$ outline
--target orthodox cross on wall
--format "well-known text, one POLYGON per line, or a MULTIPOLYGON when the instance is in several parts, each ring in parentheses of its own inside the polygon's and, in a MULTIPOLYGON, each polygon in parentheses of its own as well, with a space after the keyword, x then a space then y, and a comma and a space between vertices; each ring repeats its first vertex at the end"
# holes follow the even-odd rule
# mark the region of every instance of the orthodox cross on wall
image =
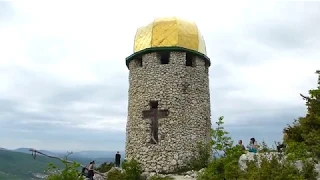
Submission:
POLYGON ((165 118, 168 116, 169 112, 168 110, 159 110, 158 107, 158 101, 150 101, 150 110, 146 110, 142 112, 143 118, 144 119, 150 119, 151 121, 151 143, 153 144, 157 144, 158 142, 158 120, 161 118, 165 118))

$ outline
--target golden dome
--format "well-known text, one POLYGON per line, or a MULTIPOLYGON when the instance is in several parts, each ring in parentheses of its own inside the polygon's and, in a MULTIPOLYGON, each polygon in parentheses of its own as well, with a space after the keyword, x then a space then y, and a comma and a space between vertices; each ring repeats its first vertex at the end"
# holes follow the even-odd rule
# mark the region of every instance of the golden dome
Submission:
POLYGON ((206 55, 206 49, 204 40, 196 24, 192 22, 185 21, 175 17, 171 17, 167 18, 157 18, 151 23, 138 29, 135 36, 134 47, 134 53, 150 48, 163 47, 179 47, 195 51, 204 55, 206 55))

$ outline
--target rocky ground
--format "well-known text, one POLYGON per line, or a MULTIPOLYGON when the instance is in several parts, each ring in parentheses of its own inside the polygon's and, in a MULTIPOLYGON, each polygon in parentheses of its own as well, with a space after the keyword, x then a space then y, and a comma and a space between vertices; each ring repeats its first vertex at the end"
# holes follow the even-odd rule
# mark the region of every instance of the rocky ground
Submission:
MULTIPOLYGON (((177 175, 173 175, 170 177, 172 177, 176 180, 196 180, 196 178, 189 176, 177 175)), ((94 180, 104 180, 102 176, 98 175, 95 175, 94 180)))
POLYGON ((176 175, 171 176, 176 179, 174 180, 195 180, 197 179, 190 176, 186 176, 176 175))
MULTIPOLYGON (((176 180, 196 180, 197 172, 195 171, 189 171, 187 172, 186 172, 181 175, 173 174, 165 175, 157 174, 160 176, 168 176, 172 177, 176 180)), ((146 177, 146 179, 149 179, 150 177, 155 175, 157 173, 151 173, 146 172, 142 173, 142 176, 146 177)), ((101 175, 97 174, 95 174, 94 179, 95 180, 105 180, 101 175)), ((117 168, 113 168, 108 172, 115 170, 119 168, 117 168)))

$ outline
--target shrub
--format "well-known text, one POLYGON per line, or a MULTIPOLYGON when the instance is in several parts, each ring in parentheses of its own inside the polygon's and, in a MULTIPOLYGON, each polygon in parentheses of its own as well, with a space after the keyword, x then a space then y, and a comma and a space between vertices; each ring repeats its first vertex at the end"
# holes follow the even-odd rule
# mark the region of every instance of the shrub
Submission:
POLYGON ((169 176, 165 176, 163 177, 156 175, 154 176, 153 176, 149 179, 152 180, 174 180, 174 178, 169 176))
POLYGON ((65 161, 63 161, 65 168, 62 170, 58 169, 55 165, 51 163, 48 168, 47 171, 49 174, 49 176, 45 179, 50 180, 84 180, 84 179, 78 170, 80 168, 80 164, 76 163, 72 163, 72 164, 65 161))
POLYGON ((210 162, 208 166, 203 173, 200 173, 198 177, 199 180, 204 180, 221 179, 225 179, 223 178, 230 179, 236 179, 240 177, 241 171, 238 162, 240 156, 243 152, 243 151, 240 146, 235 146, 228 149, 226 149, 225 154, 220 158, 216 158, 211 162, 210 162))
POLYGON ((138 161, 134 160, 136 159, 132 159, 128 161, 125 160, 122 165, 123 170, 124 168, 125 174, 124 172, 125 178, 125 180, 139 180, 141 179, 141 175, 142 171, 140 166, 138 162, 138 161))
POLYGON ((241 174, 241 178, 244 179, 297 179, 303 179, 303 177, 300 173, 298 169, 293 165, 295 164, 290 163, 287 161, 280 161, 284 159, 283 158, 276 155, 274 155, 269 159, 268 160, 266 156, 260 156, 259 158, 256 156, 254 161, 250 161, 246 163, 247 165, 247 169, 241 174))
POLYGON ((120 170, 116 169, 111 171, 110 171, 107 176, 107 179, 110 180, 125 180, 125 177, 124 172, 123 174, 120 170))
POLYGON ((96 168, 96 170, 102 173, 108 172, 113 166, 114 168, 114 163, 110 162, 112 163, 108 163, 106 162, 100 165, 100 166, 96 168))
POLYGON ((271 152, 274 151, 273 149, 269 148, 265 141, 263 140, 258 146, 258 152, 261 153, 271 152))
POLYGON ((126 159, 122 164, 122 166, 123 172, 117 169, 110 171, 109 172, 107 176, 107 179, 110 180, 140 180, 142 179, 141 175, 142 171, 140 166, 138 162, 134 159, 127 161, 126 159))

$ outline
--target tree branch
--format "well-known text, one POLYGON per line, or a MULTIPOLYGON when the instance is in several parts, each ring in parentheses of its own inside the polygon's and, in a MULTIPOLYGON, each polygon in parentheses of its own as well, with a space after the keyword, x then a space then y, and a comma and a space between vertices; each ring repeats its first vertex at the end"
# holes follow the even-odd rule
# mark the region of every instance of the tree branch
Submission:
MULTIPOLYGON (((300 93, 300 96, 305 100, 310 100, 308 101, 313 100, 309 97, 305 96, 300 93)), ((320 99, 314 99, 315 101, 320 102, 320 99)))
MULTIPOLYGON (((39 151, 35 149, 29 149, 29 151, 31 151, 34 158, 35 159, 37 153, 47 157, 50 158, 56 159, 61 161, 62 162, 70 163, 71 164, 76 163, 73 161, 71 161, 64 159, 61 158, 56 156, 48 155, 39 151)), ((95 173, 100 175, 104 177, 105 177, 107 176, 103 173, 99 172, 95 170, 94 171, 95 173)), ((80 164, 81 167, 85 168, 87 167, 79 163, 77 164, 80 164)), ((70 155, 70 153, 67 154, 70 155)))
POLYGON ((306 96, 305 96, 300 93, 300 96, 305 100, 310 100, 310 98, 306 96))

